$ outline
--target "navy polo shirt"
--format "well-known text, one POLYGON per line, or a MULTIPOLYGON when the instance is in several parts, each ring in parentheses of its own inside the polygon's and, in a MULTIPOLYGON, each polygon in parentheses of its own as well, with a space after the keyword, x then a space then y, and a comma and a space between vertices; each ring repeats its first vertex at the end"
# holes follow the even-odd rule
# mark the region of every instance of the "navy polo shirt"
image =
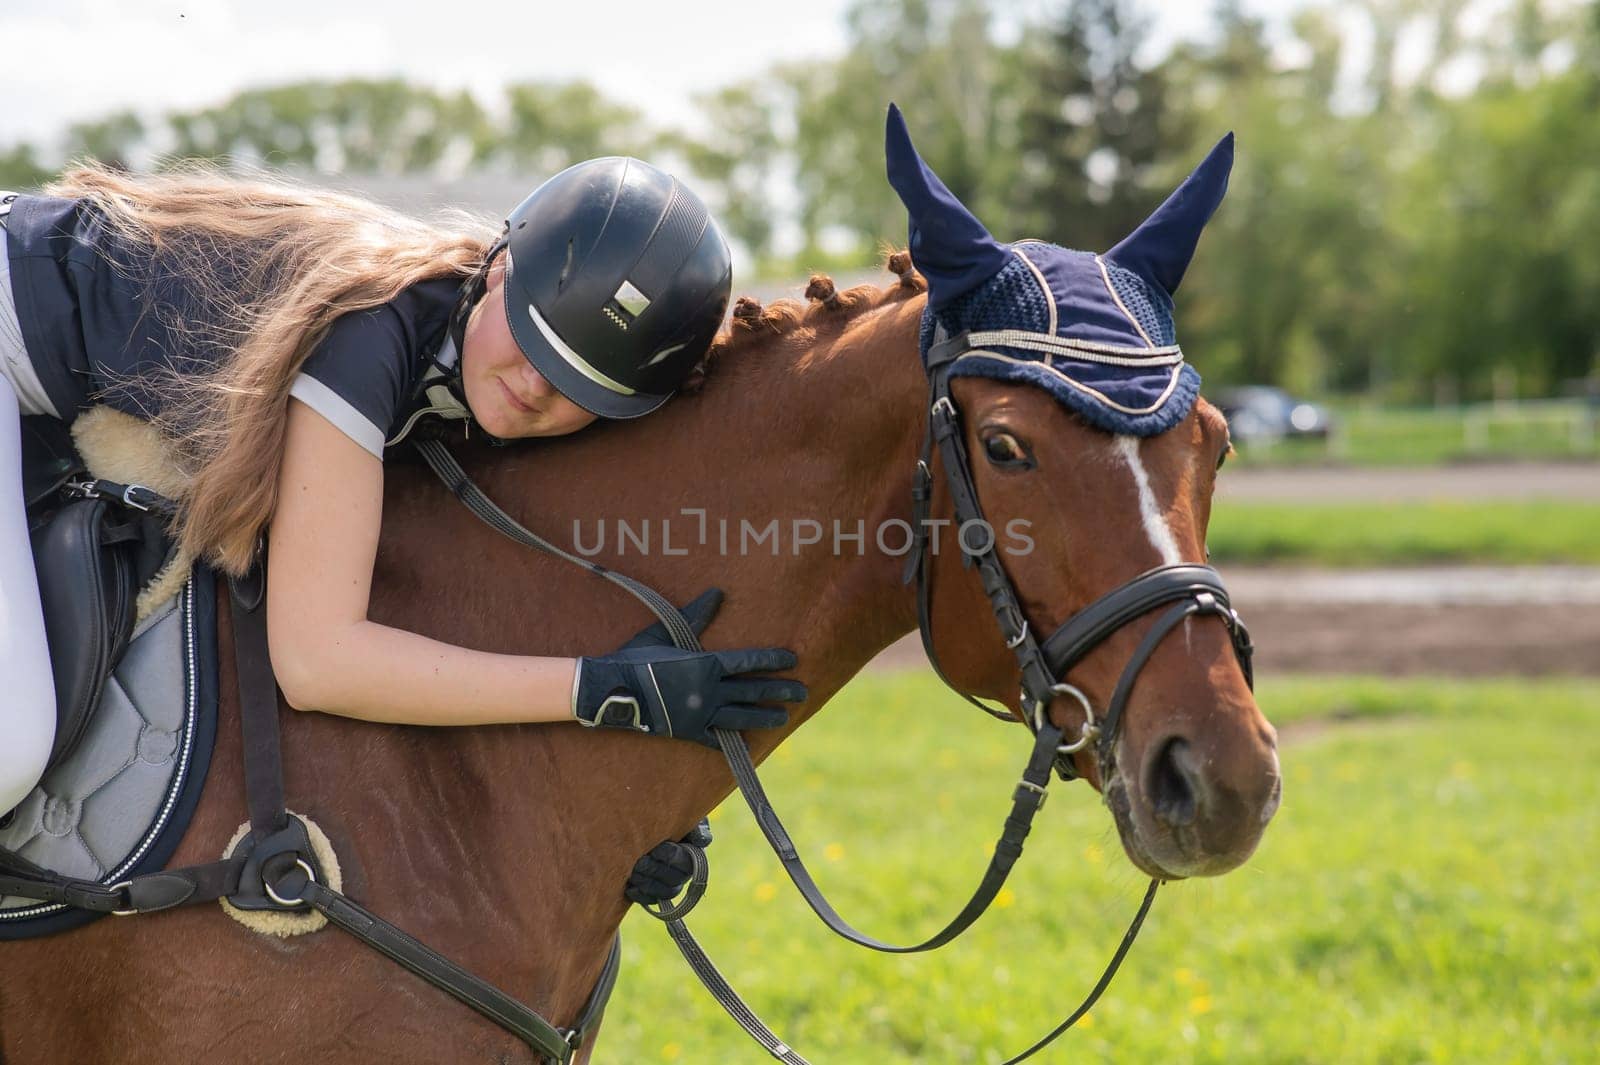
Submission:
MULTIPOLYGON (((165 409, 165 398, 154 385, 162 367, 186 374, 210 370, 229 350, 222 337, 206 337, 207 326, 214 325, 193 281, 157 260, 136 262, 133 251, 109 229, 97 208, 84 200, 23 195, 17 199, 6 222, 13 294, 24 343, 35 371, 56 410, 69 422, 84 408, 102 403, 146 419, 165 409), (175 319, 190 326, 188 340, 180 346, 170 327, 175 319)), ((444 278, 413 284, 388 304, 340 317, 304 364, 289 393, 315 409, 363 447, 381 458, 384 442, 401 428, 412 389, 445 331, 459 287, 458 279, 444 278)), ((224 264, 220 280, 244 284, 243 277, 230 277, 224 264)))

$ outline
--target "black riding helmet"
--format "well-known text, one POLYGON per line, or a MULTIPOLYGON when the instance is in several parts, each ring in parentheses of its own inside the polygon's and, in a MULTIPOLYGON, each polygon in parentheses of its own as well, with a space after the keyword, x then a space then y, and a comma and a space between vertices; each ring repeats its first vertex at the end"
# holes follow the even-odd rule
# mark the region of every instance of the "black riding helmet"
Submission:
POLYGON ((725 240, 700 199, 675 178, 635 158, 610 157, 580 163, 547 180, 510 214, 504 238, 506 261, 503 289, 507 319, 516 342, 532 365, 563 395, 590 412, 613 420, 645 415, 664 404, 706 352, 724 316, 731 292, 731 257, 725 240))

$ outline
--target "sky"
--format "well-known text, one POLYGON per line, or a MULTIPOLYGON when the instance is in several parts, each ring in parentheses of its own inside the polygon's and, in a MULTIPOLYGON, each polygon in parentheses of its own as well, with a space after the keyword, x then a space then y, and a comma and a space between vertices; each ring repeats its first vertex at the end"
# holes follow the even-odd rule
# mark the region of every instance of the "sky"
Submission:
MULTIPOLYGON (((478 0, 457 4, 394 0, 0 0, 0 23, 8 43, 0 83, 0 148, 22 140, 49 144, 72 121, 97 118, 126 107, 152 116, 168 109, 218 104, 238 89, 314 78, 399 76, 445 89, 469 89, 488 105, 510 81, 589 79, 607 95, 640 108, 660 125, 681 125, 693 120, 693 94, 758 74, 780 61, 838 55, 845 47, 844 14, 851 0, 741 0, 737 3, 666 3, 661 0, 562 0, 478 0)), ((1161 38, 1192 35, 1203 29, 1207 4, 1151 1, 1161 38)), ((1281 8, 1288 0, 1255 0, 1250 8, 1281 8)))

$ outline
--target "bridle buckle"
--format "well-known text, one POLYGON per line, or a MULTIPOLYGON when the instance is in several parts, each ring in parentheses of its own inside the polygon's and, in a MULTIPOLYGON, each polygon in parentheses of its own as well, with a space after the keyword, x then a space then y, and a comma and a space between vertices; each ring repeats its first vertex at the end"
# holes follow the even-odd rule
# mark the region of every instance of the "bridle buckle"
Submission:
POLYGON ((1019 646, 1028 638, 1029 632, 1029 626, 1027 620, 1023 619, 1021 623, 1021 627, 1016 636, 1006 641, 1006 648, 1014 650, 1019 646))

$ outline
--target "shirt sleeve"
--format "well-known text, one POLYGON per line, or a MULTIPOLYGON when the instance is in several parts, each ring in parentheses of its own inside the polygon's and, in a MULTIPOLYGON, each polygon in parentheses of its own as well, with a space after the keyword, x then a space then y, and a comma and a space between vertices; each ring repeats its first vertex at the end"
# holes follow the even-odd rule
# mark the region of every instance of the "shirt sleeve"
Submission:
POLYGON ((288 393, 320 413, 354 441, 381 460, 389 428, 394 424, 411 384, 411 351, 394 309, 384 306, 343 316, 335 322, 326 338, 307 359, 288 393))

